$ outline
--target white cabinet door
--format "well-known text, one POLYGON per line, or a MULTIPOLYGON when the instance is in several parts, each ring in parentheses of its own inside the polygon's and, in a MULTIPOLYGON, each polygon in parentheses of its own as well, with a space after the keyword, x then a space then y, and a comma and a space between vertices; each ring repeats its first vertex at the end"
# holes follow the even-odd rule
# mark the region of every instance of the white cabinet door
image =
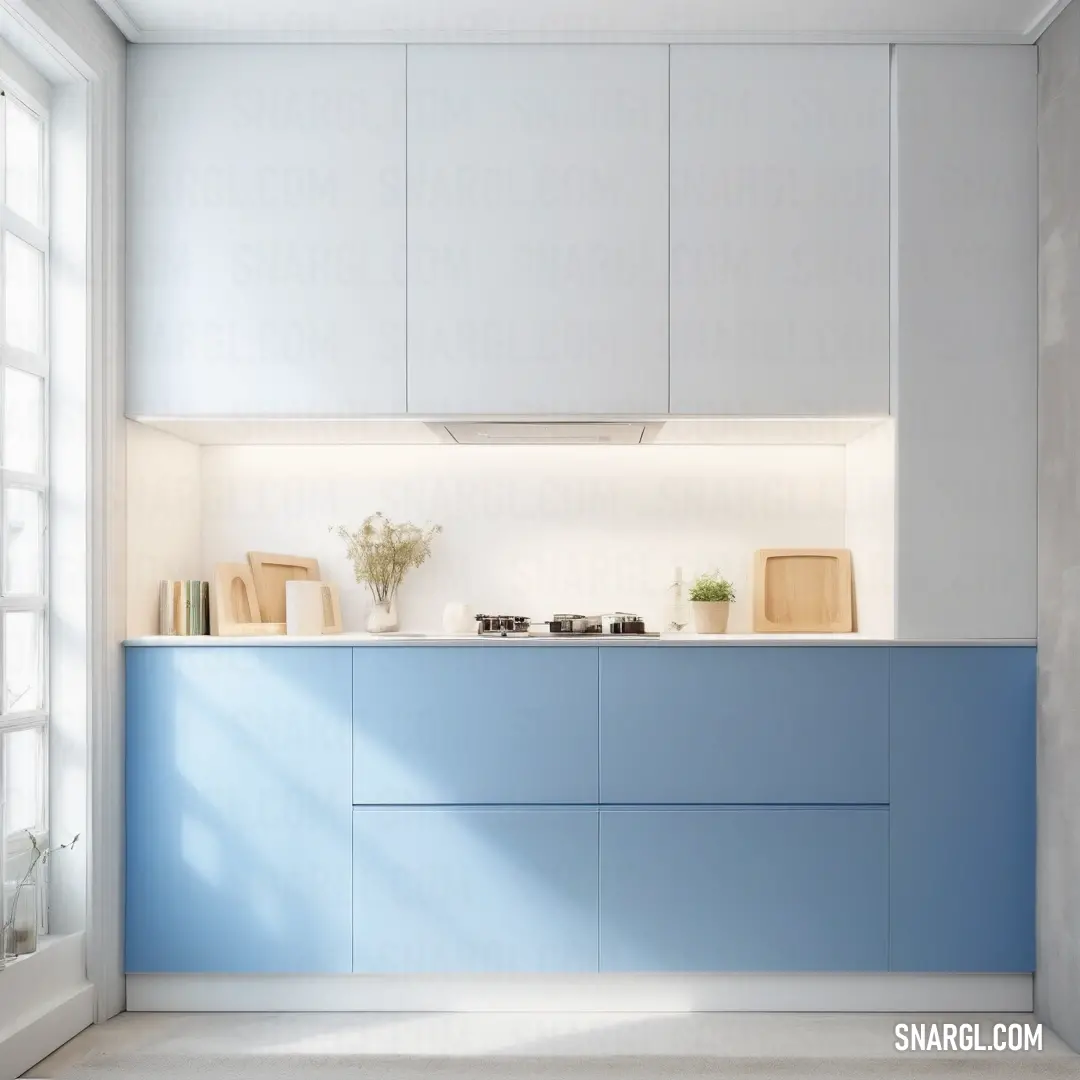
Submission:
POLYGON ((126 412, 132 416, 321 416, 402 413, 405 406, 405 50, 403 46, 135 46, 129 48, 128 293, 129 331, 126 412))
POLYGON ((896 55, 896 193, 899 227, 896 278, 897 352, 895 365, 897 430, 897 612, 899 637, 912 639, 1035 638, 1037 620, 1038 262, 1037 50, 1032 46, 903 46, 896 55))
POLYGON ((668 138, 668 51, 665 46, 455 45, 408 47, 408 410, 420 414, 577 414, 664 413, 668 406, 667 290, 668 138))
POLYGON ((688 414, 840 416, 889 413, 889 266, 890 72, 887 46, 746 46, 704 45, 671 48, 671 412, 688 414))

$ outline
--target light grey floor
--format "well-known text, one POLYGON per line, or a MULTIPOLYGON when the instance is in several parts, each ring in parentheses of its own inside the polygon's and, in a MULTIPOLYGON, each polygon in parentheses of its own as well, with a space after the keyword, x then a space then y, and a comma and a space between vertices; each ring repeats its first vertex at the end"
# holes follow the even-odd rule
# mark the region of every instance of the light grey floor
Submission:
POLYGON ((840 1080, 863 1078, 945 1078, 1080 1077, 1080 1058, 1046 1029, 1043 1053, 898 1053, 894 1048, 894 1025, 899 1022, 979 1022, 985 1035, 997 1020, 1029 1022, 1032 1017, 794 1014, 127 1014, 88 1030, 27 1073, 27 1077, 72 1080, 199 1077, 205 1080, 248 1080, 305 1076, 375 1080, 438 1078, 442 1080, 605 1080, 798 1077, 840 1080))

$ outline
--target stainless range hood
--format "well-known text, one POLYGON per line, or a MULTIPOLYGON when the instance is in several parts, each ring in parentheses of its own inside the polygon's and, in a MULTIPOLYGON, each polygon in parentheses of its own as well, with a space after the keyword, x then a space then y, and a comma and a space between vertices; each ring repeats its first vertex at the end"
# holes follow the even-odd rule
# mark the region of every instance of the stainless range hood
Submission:
POLYGON ((429 423, 429 427, 442 437, 463 445, 634 445, 653 442, 663 422, 627 421, 498 421, 494 422, 467 422, 429 423))

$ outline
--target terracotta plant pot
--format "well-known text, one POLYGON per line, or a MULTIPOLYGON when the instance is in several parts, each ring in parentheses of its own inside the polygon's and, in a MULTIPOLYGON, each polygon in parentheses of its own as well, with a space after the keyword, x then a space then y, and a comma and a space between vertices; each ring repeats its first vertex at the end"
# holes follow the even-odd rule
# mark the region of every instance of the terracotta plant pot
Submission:
POLYGON ((704 602, 697 601, 690 603, 693 613, 695 629, 698 634, 724 634, 727 630, 730 602, 726 601, 716 602, 704 602))

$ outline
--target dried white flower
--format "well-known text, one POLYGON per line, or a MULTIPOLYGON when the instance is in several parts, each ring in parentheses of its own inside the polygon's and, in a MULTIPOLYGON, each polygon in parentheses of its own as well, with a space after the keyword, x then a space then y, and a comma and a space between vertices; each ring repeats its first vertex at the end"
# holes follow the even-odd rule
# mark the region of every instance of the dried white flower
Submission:
POLYGON ((368 585, 375 602, 389 602, 394 596, 408 569, 421 566, 431 554, 431 539, 443 529, 438 524, 424 529, 410 523, 395 524, 379 512, 367 517, 359 530, 351 531, 342 526, 330 529, 345 541, 348 556, 353 564, 356 582, 368 585))

